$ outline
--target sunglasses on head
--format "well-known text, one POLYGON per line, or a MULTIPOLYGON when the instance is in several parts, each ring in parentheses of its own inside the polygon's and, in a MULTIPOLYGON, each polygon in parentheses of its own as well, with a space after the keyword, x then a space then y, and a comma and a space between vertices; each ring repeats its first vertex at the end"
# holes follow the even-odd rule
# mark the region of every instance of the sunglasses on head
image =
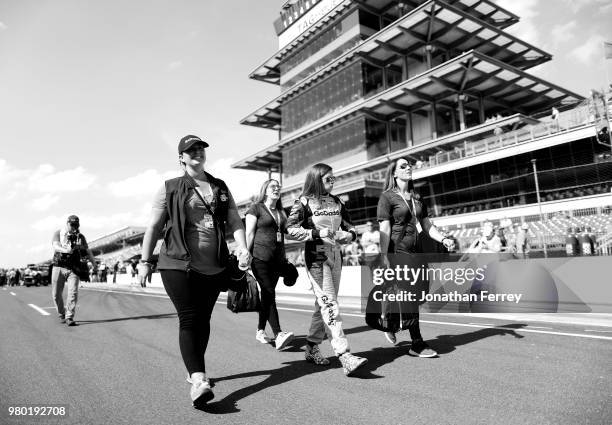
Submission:
POLYGON ((336 181, 336 177, 334 176, 330 177, 328 177, 324 178, 323 182, 330 184, 334 184, 336 181))

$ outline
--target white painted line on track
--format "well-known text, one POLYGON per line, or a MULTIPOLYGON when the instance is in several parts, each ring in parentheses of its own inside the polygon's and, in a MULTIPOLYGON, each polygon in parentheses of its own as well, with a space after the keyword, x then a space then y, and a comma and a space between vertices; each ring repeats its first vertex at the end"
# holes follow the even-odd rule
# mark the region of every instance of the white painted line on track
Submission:
POLYGON ((473 325, 478 325, 484 327, 495 327, 495 324, 485 323, 473 323, 471 322, 468 324, 473 325))
POLYGON ((82 288, 87 290, 99 292, 114 293, 127 294, 131 295, 144 296, 159 298, 170 298, 166 295, 162 295, 146 293, 115 290, 107 290, 92 288, 82 288))
MULTIPOLYGON (((420 320, 421 323, 425 323, 441 325, 478 328, 485 329, 494 329, 506 331, 511 331, 527 333, 532 333, 562 336, 567 336, 591 339, 607 340, 612 341, 612 336, 606 336, 582 334, 571 333, 532 329, 503 327, 492 325, 456 323, 426 320, 420 320)), ((160 295, 144 293, 138 293, 126 291, 104 290, 89 288, 86 289, 101 292, 110 292, 127 294, 160 298, 170 298, 166 295, 160 295)), ((280 310, 312 313, 313 309, 302 309, 283 307, 276 307, 280 310)), ((363 318, 363 314, 341 313, 342 315, 346 316, 363 318)), ((226 304, 226 301, 217 301, 216 304, 226 304)))
POLYGON ((606 330, 599 330, 589 329, 585 329, 586 332, 591 332, 608 333, 612 333, 612 331, 606 330))
POLYGON ((10 294, 14 296, 16 296, 16 293, 15 293, 11 291, 10 294))
POLYGON ((554 329, 551 327, 547 327, 537 326, 527 325, 528 328, 535 329, 554 329))
POLYGON ((28 304, 28 306, 29 306, 36 310, 41 314, 45 316, 47 316, 51 314, 41 308, 33 304, 28 304))

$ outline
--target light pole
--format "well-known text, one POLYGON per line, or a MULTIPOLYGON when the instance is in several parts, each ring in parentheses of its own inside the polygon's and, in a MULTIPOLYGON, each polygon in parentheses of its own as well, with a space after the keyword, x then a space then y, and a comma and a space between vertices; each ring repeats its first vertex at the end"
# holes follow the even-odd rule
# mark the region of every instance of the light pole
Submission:
MULTIPOLYGON (((544 222, 544 218, 543 216, 541 202, 538 179, 536 163, 536 159, 531 159, 531 161, 533 168, 534 178, 536 190, 537 202, 538 203, 540 219, 542 223, 544 222)), ((546 259, 547 257, 547 245, 545 240, 543 237, 543 245, 544 255, 546 259)))

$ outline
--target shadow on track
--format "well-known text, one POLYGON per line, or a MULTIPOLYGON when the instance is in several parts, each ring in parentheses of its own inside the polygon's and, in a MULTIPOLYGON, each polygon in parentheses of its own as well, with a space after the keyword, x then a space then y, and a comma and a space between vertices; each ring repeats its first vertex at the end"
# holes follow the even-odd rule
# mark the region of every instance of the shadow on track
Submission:
MULTIPOLYGON (((524 338, 524 336, 516 333, 515 330, 524 328, 527 324, 507 324, 509 325, 498 326, 494 328, 485 328, 463 334, 451 335, 440 335, 432 339, 426 340, 429 345, 441 355, 443 355, 453 352, 457 347, 475 342, 489 337, 510 335, 518 339, 524 338)), ((360 356, 368 357, 369 362, 362 368, 370 372, 370 376, 377 376, 372 373, 380 367, 392 362, 396 359, 408 355, 408 349, 411 344, 409 341, 401 341, 396 346, 382 347, 377 347, 370 351, 357 353, 353 353, 360 356)), ((384 340, 382 333, 380 339, 384 340)))
POLYGON ((137 316, 117 318, 110 319, 92 320, 79 320, 77 325, 84 325, 100 323, 107 323, 114 322, 131 320, 150 319, 161 319, 168 318, 177 317, 177 313, 167 313, 165 314, 147 315, 141 316, 137 316))
MULTIPOLYGON (((220 377, 211 379, 213 385, 218 382, 229 380, 260 376, 267 376, 263 381, 237 390, 220 400, 208 404, 199 410, 215 414, 226 414, 239 412, 237 405, 240 400, 265 389, 298 379, 304 376, 325 371, 331 368, 341 368, 338 360, 330 357, 331 365, 326 367, 318 366, 302 360, 281 363, 285 366, 275 369, 261 370, 220 377)), ((458 335, 442 335, 427 341, 439 354, 447 354, 454 351, 457 347, 495 336, 511 335, 518 339, 525 336, 517 334, 514 330, 523 328, 527 324, 509 324, 492 328, 486 328, 458 335)), ((396 346, 386 347, 377 347, 371 350, 354 354, 368 358, 369 362, 361 369, 357 377, 363 379, 380 379, 385 377, 372 373, 380 367, 392 362, 396 359, 406 355, 411 342, 403 341, 396 346)), ((306 342, 306 338, 303 334, 296 337, 284 351, 301 352, 306 342)), ((347 335, 372 330, 367 325, 344 330, 347 335)), ((383 333, 379 333, 383 341, 383 333)))

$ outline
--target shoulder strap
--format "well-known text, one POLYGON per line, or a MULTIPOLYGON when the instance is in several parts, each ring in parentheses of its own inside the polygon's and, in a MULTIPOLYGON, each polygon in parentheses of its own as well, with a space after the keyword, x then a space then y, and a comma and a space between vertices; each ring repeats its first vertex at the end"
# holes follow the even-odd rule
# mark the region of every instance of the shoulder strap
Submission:
POLYGON ((214 220, 215 216, 210 205, 204 198, 200 193, 198 189, 194 187, 194 191, 202 202, 209 213, 213 218, 214 220))

